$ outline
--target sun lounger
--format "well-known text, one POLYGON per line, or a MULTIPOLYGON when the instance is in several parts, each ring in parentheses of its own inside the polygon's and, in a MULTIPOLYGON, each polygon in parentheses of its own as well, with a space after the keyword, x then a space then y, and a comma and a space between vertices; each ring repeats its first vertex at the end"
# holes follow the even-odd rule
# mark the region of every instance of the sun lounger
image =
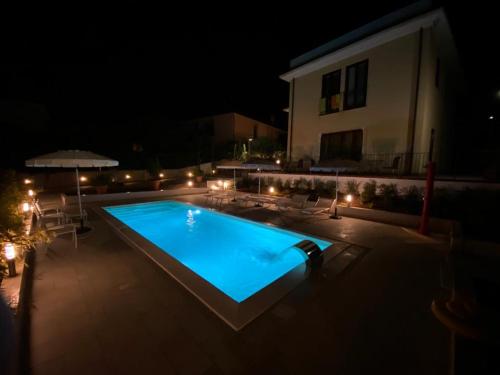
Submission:
POLYGON ((66 218, 65 214, 61 211, 50 209, 44 209, 46 210, 41 209, 41 208, 37 202, 36 201, 33 205, 34 209, 34 213, 37 218, 41 223, 41 221, 52 220, 57 220, 57 223, 60 224, 66 222, 66 218))
POLYGON ((319 197, 316 193, 312 193, 308 195, 300 194, 296 194, 290 198, 284 198, 280 199, 277 203, 277 207, 279 211, 298 210, 315 207, 319 201, 319 197))
POLYGON ((321 206, 317 205, 313 207, 308 207, 301 210, 300 212, 304 214, 314 215, 325 214, 333 214, 335 210, 336 202, 334 198, 329 206, 321 206))
POLYGON ((75 248, 78 248, 77 239, 76 226, 73 224, 68 224, 56 225, 52 223, 46 223, 44 226, 47 231, 52 234, 56 237, 67 234, 72 234, 72 240, 74 243, 75 248))

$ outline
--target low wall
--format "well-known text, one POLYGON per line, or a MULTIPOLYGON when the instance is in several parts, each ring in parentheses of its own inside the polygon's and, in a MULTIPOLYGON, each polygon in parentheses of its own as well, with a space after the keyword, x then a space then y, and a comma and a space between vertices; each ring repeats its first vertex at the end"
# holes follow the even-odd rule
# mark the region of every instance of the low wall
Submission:
MULTIPOLYGON (((175 189, 160 191, 144 191, 124 193, 97 194, 87 195, 83 195, 81 198, 83 203, 95 202, 100 201, 108 201, 128 199, 141 198, 152 198, 173 196, 177 195, 200 194, 208 192, 207 188, 181 188, 179 189, 175 189)), ((77 196, 70 196, 66 198, 69 204, 77 204, 77 196)))
MULTIPOLYGON (((33 168, 31 174, 26 173, 20 175, 23 179, 28 178, 32 179, 35 187, 47 190, 51 190, 59 188, 73 188, 76 184, 76 177, 74 169, 53 169, 33 168)), ((152 176, 144 169, 138 170, 110 168, 103 168, 100 173, 112 175, 116 182, 130 183, 146 181, 160 176, 152 176)), ((162 169, 159 173, 163 174, 162 178, 167 179, 181 177, 187 177, 188 172, 193 171, 199 166, 190 166, 185 168, 173 169, 162 169)), ((79 183, 83 187, 92 185, 92 181, 99 172, 95 167, 94 169, 83 169, 79 170, 80 178, 85 180, 79 183)), ((212 163, 204 163, 200 165, 202 172, 208 175, 212 173, 212 163)))
MULTIPOLYGON (((421 188, 425 188, 425 179, 419 179, 390 178, 384 177, 366 177, 339 175, 338 179, 339 183, 339 191, 344 193, 347 186, 347 181, 356 181, 359 185, 360 192, 365 183, 371 181, 376 181, 377 185, 386 184, 397 184, 398 190, 402 191, 413 185, 421 188)), ((298 174, 272 173, 249 173, 249 177, 254 178, 258 178, 260 174, 261 179, 273 178, 274 181, 280 179, 283 183, 289 180, 293 187, 293 181, 304 179, 314 184, 314 180, 320 180, 323 182, 332 181, 336 181, 336 176, 332 175, 298 174)), ((500 183, 491 183, 480 181, 467 181, 445 180, 436 180, 434 184, 434 188, 444 188, 452 190, 475 189, 500 190, 500 183)))

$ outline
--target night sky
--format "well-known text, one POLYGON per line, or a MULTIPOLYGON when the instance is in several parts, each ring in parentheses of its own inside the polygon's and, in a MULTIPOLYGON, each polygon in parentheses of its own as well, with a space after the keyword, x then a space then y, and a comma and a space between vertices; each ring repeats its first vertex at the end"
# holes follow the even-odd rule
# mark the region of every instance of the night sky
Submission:
MULTIPOLYGON (((117 8, 102 5, 88 17, 77 9, 54 9, 51 19, 40 16, 17 18, 4 34, 0 70, 0 121, 3 133, 0 144, 5 155, 2 159, 3 166, 19 166, 24 159, 41 153, 70 148, 88 149, 116 157, 133 142, 146 142, 144 134, 161 138, 164 127, 176 127, 178 121, 204 115, 237 111, 286 129, 286 116, 282 110, 288 106, 288 84, 277 77, 287 71, 290 59, 387 13, 406 5, 412 1, 377 1, 368 6, 353 1, 348 4, 332 3, 327 6, 311 6, 294 12, 291 3, 281 10, 233 8, 226 8, 227 14, 214 16, 199 9, 194 16, 192 10, 155 9, 138 2, 124 2, 117 8), (62 10, 66 17, 56 17, 62 10)), ((457 42, 472 95, 467 99, 474 111, 471 118, 481 121, 496 110, 499 100, 494 97, 500 87, 499 58, 495 55, 496 17, 492 6, 450 3, 446 8, 457 42)))

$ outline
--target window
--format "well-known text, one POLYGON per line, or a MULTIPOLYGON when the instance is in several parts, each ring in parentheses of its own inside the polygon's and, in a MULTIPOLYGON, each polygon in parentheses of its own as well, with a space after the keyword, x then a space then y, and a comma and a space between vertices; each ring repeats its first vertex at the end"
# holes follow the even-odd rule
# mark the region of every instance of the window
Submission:
POLYGON ((344 96, 344 109, 351 109, 365 106, 366 104, 367 83, 368 67, 368 59, 349 66, 348 66, 346 70, 345 95, 344 96))
POLYGON ((362 130, 354 130, 352 131, 346 131, 326 134, 322 134, 321 139, 320 160, 323 161, 336 159, 361 160, 362 152, 362 141, 363 137, 362 130))
POLYGON ((340 92, 341 70, 336 70, 336 71, 323 75, 322 80, 322 88, 320 106, 320 114, 325 114, 337 112, 340 110, 340 92))

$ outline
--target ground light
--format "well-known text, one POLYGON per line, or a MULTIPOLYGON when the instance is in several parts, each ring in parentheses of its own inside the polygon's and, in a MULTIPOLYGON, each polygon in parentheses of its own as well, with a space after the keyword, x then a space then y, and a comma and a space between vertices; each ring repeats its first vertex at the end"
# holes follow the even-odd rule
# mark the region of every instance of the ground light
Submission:
POLYGON ((192 172, 188 172, 187 175, 189 178, 193 177, 193 173, 192 172))
POLYGON ((5 252, 5 256, 7 260, 9 277, 13 277, 17 274, 16 270, 15 261, 16 254, 14 245, 11 243, 7 243, 5 246, 4 250, 5 252))
POLYGON ((276 162, 276 164, 280 165, 281 162, 280 159, 277 159, 276 162))
POLYGON ((212 174, 215 174, 216 172, 216 170, 214 168, 212 171, 212 174))
POLYGON ((22 205, 22 211, 25 213, 29 212, 31 208, 29 203, 28 202, 24 202, 22 205))
POLYGON ((126 179, 130 179, 132 177, 128 174, 126 174, 125 177, 126 179))
POLYGON ((87 181, 87 177, 85 176, 81 176, 80 179, 81 182, 86 182, 87 181))
POLYGON ((28 192, 28 196, 33 197, 34 195, 34 191, 31 189, 29 189, 28 192))
POLYGON ((275 192, 275 191, 274 187, 270 186, 272 187, 269 187, 269 193, 271 193, 271 194, 275 192))
POLYGON ((192 181, 188 181, 187 183, 188 187, 192 187, 193 186, 193 182, 192 181))
POLYGON ((352 202, 353 198, 354 197, 350 194, 349 193, 346 197, 346 200, 348 204, 348 207, 351 207, 352 202))
POLYGON ((164 174, 163 173, 159 173, 159 177, 162 178, 164 177, 164 174))
POLYGON ((493 120, 494 118, 493 114, 492 116, 491 114, 489 117, 489 120, 493 120))
POLYGON ((23 183, 27 185, 32 183, 32 180, 28 179, 26 179, 23 181, 25 182, 23 183))

